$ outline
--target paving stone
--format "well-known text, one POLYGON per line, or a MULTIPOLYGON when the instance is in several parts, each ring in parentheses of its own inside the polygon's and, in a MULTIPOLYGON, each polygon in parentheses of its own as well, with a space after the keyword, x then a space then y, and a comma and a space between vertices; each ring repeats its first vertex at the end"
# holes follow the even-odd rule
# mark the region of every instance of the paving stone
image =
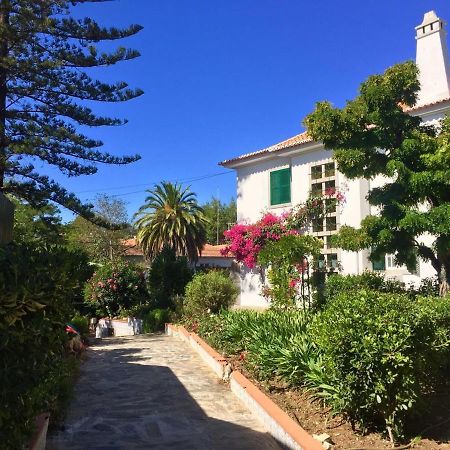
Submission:
POLYGON ((217 450, 221 449, 246 450, 280 450, 279 446, 258 421, 234 396, 227 385, 222 384, 187 344, 172 337, 157 334, 132 337, 102 339, 87 351, 87 361, 83 364, 72 402, 63 428, 49 435, 47 450, 137 450, 150 449, 217 450))

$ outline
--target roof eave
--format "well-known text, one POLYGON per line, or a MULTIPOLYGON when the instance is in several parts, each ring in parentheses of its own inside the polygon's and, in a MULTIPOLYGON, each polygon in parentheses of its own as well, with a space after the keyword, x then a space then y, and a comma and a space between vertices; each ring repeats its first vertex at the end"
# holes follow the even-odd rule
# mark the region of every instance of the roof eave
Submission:
POLYGON ((266 161, 271 159, 294 156, 300 154, 307 153, 324 147, 322 142, 309 141, 311 142, 302 143, 274 151, 262 152, 260 154, 250 155, 220 162, 219 165, 227 168, 234 169, 259 162, 266 161))

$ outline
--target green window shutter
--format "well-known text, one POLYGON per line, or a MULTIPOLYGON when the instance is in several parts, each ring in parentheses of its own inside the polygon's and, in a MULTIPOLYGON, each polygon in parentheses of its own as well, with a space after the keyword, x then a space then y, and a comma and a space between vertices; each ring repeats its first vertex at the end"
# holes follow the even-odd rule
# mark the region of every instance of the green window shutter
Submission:
POLYGON ((372 269, 375 271, 386 271, 385 256, 384 254, 380 259, 372 261, 372 269))
POLYGON ((291 202, 291 168, 286 168, 284 169, 278 170, 270 172, 270 204, 275 205, 289 203, 291 202))

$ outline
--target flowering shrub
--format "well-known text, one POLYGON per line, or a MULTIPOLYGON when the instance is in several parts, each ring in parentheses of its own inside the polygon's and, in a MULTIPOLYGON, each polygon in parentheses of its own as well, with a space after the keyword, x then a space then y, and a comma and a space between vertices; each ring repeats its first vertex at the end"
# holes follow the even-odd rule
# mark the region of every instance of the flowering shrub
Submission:
POLYGON ((87 283, 85 289, 85 301, 89 304, 94 307, 98 315, 113 317, 118 315, 121 309, 128 309, 146 300, 148 296, 145 284, 144 274, 139 268, 121 261, 114 261, 106 263, 96 271, 92 277, 87 283))
POLYGON ((291 306, 298 306, 301 302, 305 308, 309 301, 309 280, 307 276, 308 268, 307 256, 316 255, 319 253, 321 245, 318 239, 309 235, 286 235, 281 237, 278 241, 269 242, 260 252, 258 256, 258 263, 265 266, 269 267, 268 276, 269 286, 265 286, 262 293, 265 297, 271 300, 271 307, 279 308, 283 308, 291 306))
POLYGON ((223 232, 228 244, 222 251, 223 256, 233 256, 238 262, 242 262, 249 268, 254 268, 257 264, 258 255, 267 243, 277 241, 284 236, 304 234, 307 229, 313 220, 323 218, 325 214, 333 210, 337 204, 344 202, 345 199, 343 193, 339 192, 334 188, 328 188, 323 195, 311 197, 303 204, 298 205, 278 216, 271 213, 266 213, 259 221, 254 224, 236 224, 230 230, 223 232))

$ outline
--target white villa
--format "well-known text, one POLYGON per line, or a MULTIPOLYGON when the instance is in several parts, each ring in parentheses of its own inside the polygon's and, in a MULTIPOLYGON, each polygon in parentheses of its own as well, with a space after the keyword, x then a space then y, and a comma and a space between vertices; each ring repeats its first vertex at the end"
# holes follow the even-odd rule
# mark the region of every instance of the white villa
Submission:
MULTIPOLYGON (((272 146, 227 160, 220 163, 223 167, 235 169, 237 177, 237 217, 239 223, 251 223, 260 219, 263 211, 270 211, 277 214, 307 199, 311 191, 323 191, 330 186, 344 191, 346 198, 345 204, 338 206, 335 213, 329 213, 322 223, 317 225, 310 232, 324 240, 322 265, 330 271, 340 270, 344 274, 359 274, 366 270, 377 270, 389 277, 396 278, 406 283, 418 283, 423 278, 435 276, 435 271, 428 262, 420 261, 415 272, 411 273, 404 267, 395 266, 393 255, 386 255, 383 260, 372 263, 368 259, 369 251, 349 252, 332 248, 329 239, 343 224, 359 227, 362 218, 377 212, 367 202, 366 197, 370 189, 387 181, 381 177, 371 180, 349 180, 336 170, 332 155, 320 142, 315 142, 304 132, 272 146)), ((417 105, 408 112, 413 115, 420 116, 425 124, 435 123, 450 111, 450 70, 446 40, 445 22, 432 11, 425 14, 423 22, 415 28, 417 45, 416 62, 420 70, 421 89, 417 105)), ((251 270, 241 267, 240 272, 241 295, 238 304, 244 307, 263 307, 268 304, 261 294, 261 274, 257 269, 251 270)))

